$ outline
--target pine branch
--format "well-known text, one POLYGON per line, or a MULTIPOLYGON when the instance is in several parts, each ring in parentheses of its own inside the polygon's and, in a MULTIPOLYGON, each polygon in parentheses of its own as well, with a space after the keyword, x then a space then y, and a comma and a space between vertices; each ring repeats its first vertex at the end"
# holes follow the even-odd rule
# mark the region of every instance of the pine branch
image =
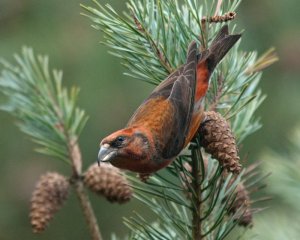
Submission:
MULTIPOLYGON (((172 165, 167 168, 166 175, 156 174, 145 184, 133 177, 130 178, 136 191, 135 197, 155 212, 160 221, 150 225, 146 219, 137 214, 136 218, 125 219, 125 223, 133 232, 133 239, 224 239, 237 224, 248 226, 252 220, 252 211, 249 205, 238 204, 234 201, 249 198, 246 186, 243 186, 243 172, 237 176, 230 175, 214 159, 200 151, 200 147, 192 143, 191 150, 186 154, 177 158, 172 165), (236 193, 236 188, 245 190, 236 193)), ((186 50, 191 40, 196 40, 199 44, 200 49, 206 49, 222 25, 217 23, 232 20, 236 17, 235 11, 240 1, 217 1, 210 1, 184 0, 181 5, 177 0, 158 1, 150 0, 130 0, 127 5, 129 14, 119 14, 109 5, 104 6, 94 0, 96 7, 82 6, 85 11, 83 15, 91 19, 95 28, 102 31, 104 35, 104 43, 112 50, 112 54, 120 58, 127 70, 126 74, 135 78, 157 85, 173 70, 185 62, 186 50)), ((258 89, 262 69, 275 61, 274 55, 268 54, 258 61, 256 52, 246 53, 238 50, 238 43, 227 55, 212 75, 210 82, 210 88, 206 97, 206 109, 213 109, 219 112, 229 120, 238 143, 242 142, 247 137, 262 126, 254 115, 256 110, 265 98, 258 89)), ((248 181, 247 186, 258 186, 261 179, 257 182, 245 174, 248 181)), ((198 136, 195 141, 200 141, 198 136)))
MULTIPOLYGON (((165 78, 169 72, 185 62, 186 48, 192 39, 199 40, 199 37, 202 33, 201 24, 200 22, 204 12, 212 17, 212 11, 211 6, 205 1, 206 8, 202 9, 196 0, 186 0, 186 5, 181 5, 176 1, 172 0, 162 1, 145 0, 139 1, 131 0, 127 5, 129 14, 120 15, 109 5, 104 6, 93 0, 97 8, 81 5, 85 11, 83 15, 89 17, 94 24, 93 27, 102 31, 105 39, 103 43, 113 49, 113 54, 120 58, 125 66, 130 71, 125 74, 155 84, 157 84, 165 78)), ((232 12, 237 6, 239 1, 235 0, 229 5, 232 12)), ((213 37, 218 29, 213 25, 212 36, 204 36, 207 38, 213 37)))
MULTIPOLYGON (((251 224, 251 214, 249 219, 244 218, 244 213, 253 214, 255 210, 248 205, 244 205, 244 198, 248 198, 247 192, 236 192, 242 182, 246 181, 249 187, 245 188, 250 191, 253 183, 257 184, 255 175, 251 176, 253 171, 257 171, 256 167, 251 167, 238 177, 231 175, 224 176, 225 172, 220 168, 216 162, 211 159, 205 160, 201 157, 202 153, 198 152, 194 159, 196 159, 200 167, 200 171, 194 171, 185 164, 189 160, 185 157, 179 157, 173 166, 168 167, 167 172, 163 177, 159 174, 155 174, 147 183, 143 183, 134 177, 129 177, 132 182, 132 187, 136 190, 135 197, 143 203, 156 214, 159 221, 153 224, 139 215, 130 219, 126 218, 124 223, 135 233, 134 235, 146 239, 150 238, 157 239, 161 237, 165 239, 224 239, 228 234, 237 224, 244 225, 251 224), (194 174, 198 175, 198 179, 200 183, 199 196, 195 191, 192 181, 194 174), (191 206, 183 204, 191 200, 191 206), (177 177, 181 175, 179 182, 177 177)), ((199 151, 195 147, 193 151, 199 151)))
MULTIPOLYGON (((69 93, 62 85, 62 72, 54 71, 50 74, 48 63, 48 58, 39 56, 37 59, 32 50, 28 48, 23 48, 23 56, 14 55, 17 62, 16 67, 3 60, 0 61, 4 66, 0 79, 1 92, 7 96, 7 103, 0 107, 1 109, 7 111, 16 117, 19 122, 18 124, 21 130, 32 138, 32 140, 43 147, 37 150, 42 153, 62 160, 70 164, 73 170, 73 174, 71 183, 75 190, 91 233, 92 240, 102 240, 101 236, 95 215, 92 208, 87 195, 84 190, 81 176, 82 172, 82 162, 80 149, 78 143, 79 136, 88 118, 83 111, 76 107, 76 103, 79 89, 73 87, 69 93)), ((53 196, 54 199, 58 196, 53 196)))
POLYGON ((192 167, 193 185, 193 189, 195 192, 195 194, 193 194, 193 201, 196 207, 195 211, 193 213, 192 224, 193 222, 193 239, 198 239, 200 240, 202 238, 201 217, 202 213, 200 212, 202 211, 201 206, 202 199, 201 198, 202 194, 201 193, 201 185, 203 174, 202 176, 200 175, 201 171, 201 166, 199 165, 200 161, 203 162, 202 158, 199 162, 198 159, 202 157, 199 146, 197 149, 193 148, 191 151, 192 157, 192 167))
MULTIPOLYGON (((120 58, 128 71, 125 74, 153 84, 158 84, 167 76, 169 72, 185 62, 186 48, 191 40, 197 40, 208 45, 220 28, 220 24, 206 23, 204 30, 200 20, 207 16, 214 16, 214 4, 204 1, 203 6, 195 0, 185 0, 182 5, 172 0, 154 2, 153 0, 136 1, 132 0, 127 4, 130 14, 119 15, 110 5, 104 6, 94 0, 96 7, 81 6, 86 10, 84 15, 90 18, 94 24, 93 27, 102 31, 105 38, 104 44, 113 49, 111 53, 120 58)), ((275 61, 277 57, 271 52, 257 62, 257 56, 255 52, 250 53, 240 52, 237 45, 229 53, 216 70, 211 78, 211 86, 207 95, 207 110, 211 106, 224 115, 230 120, 234 132, 239 143, 262 126, 258 120, 253 114, 265 98, 257 89, 261 76, 261 70, 275 61), (218 78, 221 74, 224 79, 224 87, 221 93, 218 89, 218 78), (257 65, 261 66, 249 74, 250 69, 257 65), (217 104, 213 101, 217 98, 215 94, 219 94, 217 104)), ((220 16, 227 12, 234 12, 241 1, 222 2, 221 7, 217 6, 220 16)))
MULTIPOLYGON (((0 78, 1 92, 7 96, 7 103, 1 106, 1 109, 9 112, 15 116, 19 121, 18 125, 22 131, 32 137, 32 140, 42 147, 38 149, 38 151, 70 163, 72 153, 81 132, 87 120, 84 111, 76 107, 76 103, 79 89, 73 87, 69 92, 62 87, 62 72, 54 70, 50 73, 48 65, 48 58, 39 56, 38 58, 35 57, 32 50, 28 48, 23 48, 23 56, 15 55, 17 64, 14 66, 4 60, 0 60, 5 67, 0 78)), ((81 166, 77 162, 74 171, 81 172, 81 166)))
POLYGON ((84 216, 88 225, 92 240, 99 240, 103 239, 100 232, 95 214, 87 194, 84 189, 84 187, 82 181, 79 181, 73 180, 74 182, 73 187, 74 185, 75 190, 83 211, 84 216))

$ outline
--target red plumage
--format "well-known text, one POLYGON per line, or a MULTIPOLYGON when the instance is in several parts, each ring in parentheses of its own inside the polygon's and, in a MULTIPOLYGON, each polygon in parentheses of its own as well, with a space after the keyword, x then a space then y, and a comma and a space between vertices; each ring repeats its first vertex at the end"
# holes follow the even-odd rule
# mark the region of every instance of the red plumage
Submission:
POLYGON ((150 95, 140 106, 133 115, 125 128, 113 133, 101 141, 98 158, 100 162, 108 162, 117 167, 145 174, 152 173, 168 165, 193 138, 199 127, 203 117, 203 100, 208 88, 210 76, 216 66, 230 49, 237 41, 241 35, 229 35, 227 24, 219 32, 212 43, 209 49, 199 53, 196 42, 193 41, 189 46, 187 53, 187 59, 185 64, 181 66, 158 85, 150 95))

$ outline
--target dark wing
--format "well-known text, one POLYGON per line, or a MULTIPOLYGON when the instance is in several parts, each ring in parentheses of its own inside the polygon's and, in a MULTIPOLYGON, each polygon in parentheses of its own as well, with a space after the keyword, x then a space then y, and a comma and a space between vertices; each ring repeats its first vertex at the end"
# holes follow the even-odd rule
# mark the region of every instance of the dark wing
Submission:
MULTIPOLYGON (((156 87, 148 98, 148 99, 151 98, 159 96, 163 96, 167 99, 170 95, 173 87, 173 85, 178 78, 185 73, 182 72, 186 71, 186 66, 189 62, 189 60, 187 58, 186 64, 183 65, 179 67, 172 73, 163 81, 156 87)), ((190 43, 187 54, 188 58, 191 55, 191 51, 190 53, 191 48, 194 48, 193 54, 197 54, 197 48, 196 41, 195 43, 194 41, 190 43)))
MULTIPOLYGON (((202 51, 204 52, 198 53, 197 51, 197 56, 198 62, 207 61, 210 72, 212 72, 216 66, 230 49, 234 45, 241 35, 237 34, 237 35, 229 35, 228 25, 224 25, 216 35, 214 39, 211 44, 211 47, 207 50, 202 51)), ((151 98, 159 96, 163 96, 167 98, 170 94, 174 83, 178 78, 179 76, 183 74, 184 69, 185 65, 178 68, 156 87, 149 97, 145 101, 151 98)))
MULTIPOLYGON (((179 79, 181 77, 180 76, 184 75, 184 71, 186 71, 186 67, 189 61, 187 58, 187 63, 179 67, 177 70, 172 73, 163 81, 155 88, 148 98, 147 97, 144 101, 132 116, 127 125, 127 126, 132 124, 136 122, 135 121, 141 117, 140 114, 143 109, 150 104, 151 105, 153 101, 151 100, 154 100, 158 98, 163 99, 168 99, 172 91, 175 81, 179 79)), ((197 49, 196 42, 193 41, 189 46, 188 51, 188 58, 191 54, 191 52, 193 52, 193 54, 197 54, 197 49), (195 51, 191 51, 190 51, 192 47, 195 51)))
MULTIPOLYGON (((182 66, 182 71, 175 81, 173 85, 170 93, 167 99, 172 104, 174 111, 173 121, 171 126, 169 126, 168 130, 171 131, 170 136, 163 150, 162 155, 166 159, 174 157, 179 154, 183 147, 187 136, 194 106, 194 100, 196 84, 196 76, 197 54, 197 46, 196 42, 192 42, 189 47, 187 59, 186 64, 182 66)), ((165 91, 164 87, 162 90, 165 91)))

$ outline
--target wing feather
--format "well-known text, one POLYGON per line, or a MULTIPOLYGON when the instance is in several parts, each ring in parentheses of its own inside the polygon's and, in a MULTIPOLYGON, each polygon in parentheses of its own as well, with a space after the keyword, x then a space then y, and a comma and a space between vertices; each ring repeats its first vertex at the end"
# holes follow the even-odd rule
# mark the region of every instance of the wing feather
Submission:
POLYGON ((161 83, 135 112, 127 125, 128 127, 141 126, 145 127, 152 132, 159 147, 163 158, 168 159, 176 156, 183 148, 188 132, 190 125, 194 104, 196 81, 197 51, 197 45, 194 41, 189 45, 186 63, 173 73, 165 80, 161 83))
POLYGON ((197 46, 195 42, 192 42, 189 47, 187 59, 186 63, 183 67, 182 73, 178 76, 172 87, 172 89, 168 99, 173 106, 174 110, 173 122, 171 126, 169 126, 170 136, 162 152, 162 156, 167 159, 175 156, 179 154, 183 147, 190 127, 190 124, 194 106, 194 102, 196 83, 196 76, 197 54, 197 46))

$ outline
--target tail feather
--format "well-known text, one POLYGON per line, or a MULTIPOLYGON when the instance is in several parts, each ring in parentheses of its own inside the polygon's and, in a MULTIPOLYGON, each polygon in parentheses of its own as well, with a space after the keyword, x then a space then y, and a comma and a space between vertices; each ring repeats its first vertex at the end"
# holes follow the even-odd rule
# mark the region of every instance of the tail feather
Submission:
POLYGON ((240 38, 242 34, 229 34, 228 25, 224 25, 220 30, 213 41, 212 40, 211 47, 207 50, 203 52, 202 51, 199 61, 200 62, 206 61, 208 69, 211 74, 217 65, 223 58, 226 54, 234 45, 240 38))
POLYGON ((210 48, 209 51, 207 58, 207 65, 210 72, 212 72, 216 66, 223 58, 227 53, 241 37, 241 34, 237 34, 233 35, 227 35, 213 44, 210 48))
POLYGON ((229 30, 228 25, 224 25, 219 31, 216 36, 212 42, 212 43, 211 45, 217 44, 216 43, 220 40, 222 40, 225 36, 229 35, 229 30))

